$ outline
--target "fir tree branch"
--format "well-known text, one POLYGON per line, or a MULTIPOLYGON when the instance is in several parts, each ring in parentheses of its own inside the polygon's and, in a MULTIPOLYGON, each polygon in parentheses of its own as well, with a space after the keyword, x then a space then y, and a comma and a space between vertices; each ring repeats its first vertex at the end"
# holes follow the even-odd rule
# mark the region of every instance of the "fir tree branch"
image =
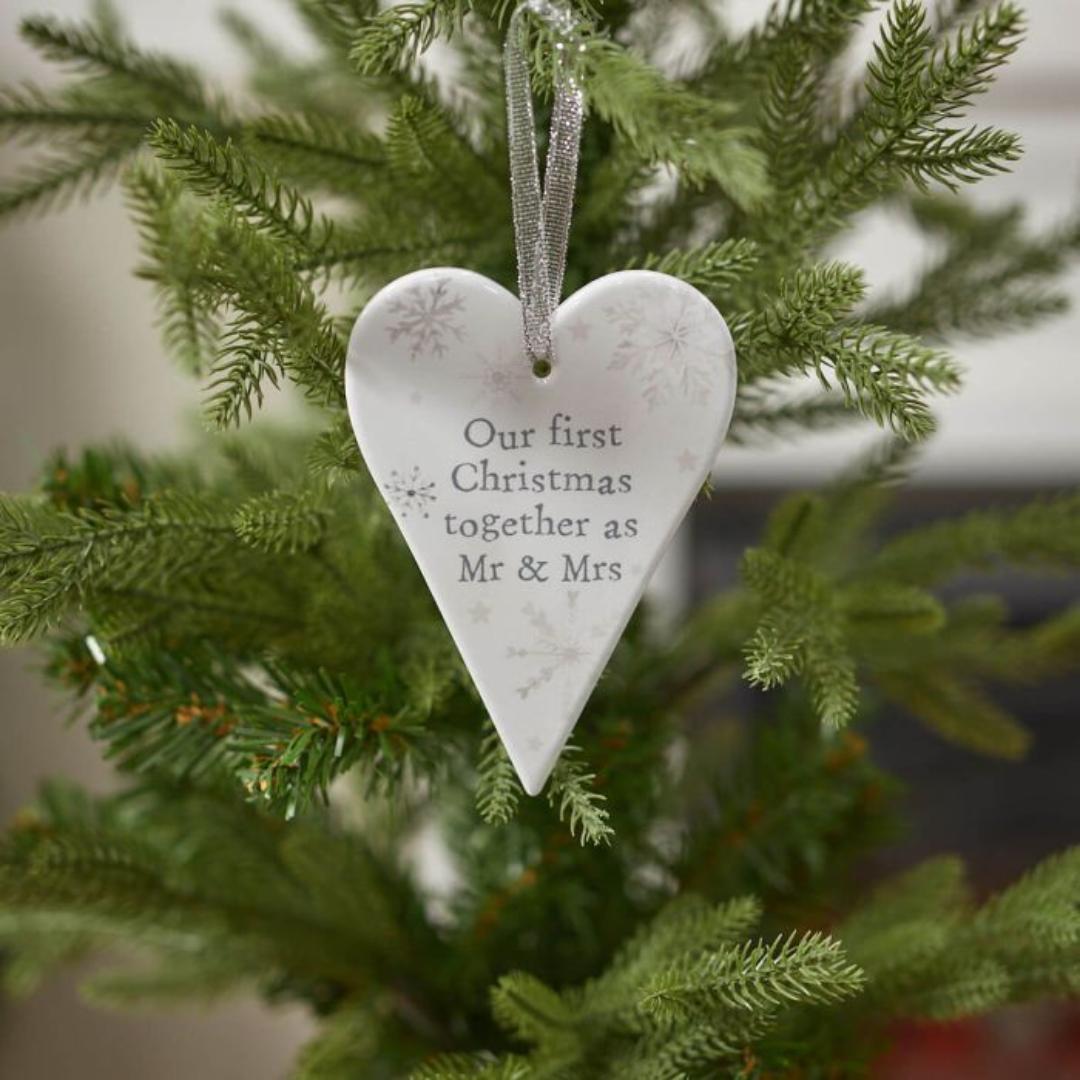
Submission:
POLYGON ((473 219, 487 223, 490 229, 492 209, 506 203, 505 181, 457 128, 449 111, 440 104, 415 95, 402 96, 388 122, 384 146, 388 164, 395 179, 405 183, 431 205, 445 208, 459 221, 473 219))
POLYGON ((472 7, 471 0, 422 0, 422 2, 401 4, 372 17, 361 30, 351 51, 351 60, 361 74, 370 74, 394 67, 407 67, 439 37, 449 38, 459 31, 465 16, 472 7))
POLYGON ((839 264, 826 264, 796 273, 783 281, 773 302, 733 329, 744 365, 743 378, 751 380, 813 371, 827 390, 835 386, 847 405, 883 426, 887 425, 910 442, 924 439, 934 428, 933 416, 923 397, 926 393, 950 393, 959 386, 959 371, 949 356, 910 337, 869 324, 849 321, 849 314, 864 292, 862 277, 858 270, 839 264))
POLYGON ((507 824, 516 814, 523 791, 497 732, 491 731, 482 739, 476 786, 476 804, 482 819, 489 824, 507 824))
POLYGON ((28 144, 66 139, 95 143, 101 140, 113 140, 119 132, 138 137, 153 118, 152 113, 112 100, 105 94, 91 92, 78 85, 50 94, 34 85, 0 87, 0 135, 28 144))
POLYGON ((360 1004, 339 1009, 321 1025, 317 1033, 302 1048, 289 1080, 346 1080, 351 1076, 361 1075, 377 1065, 380 1040, 387 1035, 385 1019, 378 1016, 374 1009, 360 1004))
POLYGON ((884 299, 871 307, 868 318, 902 332, 940 339, 956 334, 980 337, 1033 324, 1062 312, 1067 298, 1050 287, 1050 282, 1080 249, 1080 226, 1070 220, 1042 235, 1029 235, 1024 232, 1022 213, 1016 206, 1002 211, 981 212, 965 206, 957 200, 922 200, 910 204, 915 223, 946 249, 938 261, 930 267, 907 296, 884 299))
POLYGON ((587 74, 586 93, 590 107, 636 149, 646 162, 671 164, 690 185, 700 185, 708 181, 714 181, 737 206, 746 209, 760 204, 769 192, 764 156, 754 144, 749 129, 730 124, 731 106, 697 95, 678 84, 669 81, 636 54, 594 33, 585 39, 582 59, 587 74))
MULTIPOLYGON (((800 3, 790 3, 785 0, 774 0, 760 26, 750 30, 740 43, 733 58, 740 73, 751 78, 773 71, 782 63, 782 57, 793 45, 808 46, 822 63, 834 58, 849 40, 865 16, 877 6, 881 0, 804 0, 800 3)), ((719 63, 729 59, 721 51, 718 57, 719 63)), ((724 72, 715 69, 710 73, 723 78, 724 72)))
POLYGON ((734 445, 756 445, 771 439, 792 439, 805 432, 833 430, 838 426, 856 419, 843 397, 829 392, 804 395, 786 400, 779 397, 772 398, 756 392, 757 386, 740 393, 727 438, 734 445))
POLYGON ((802 250, 840 226, 842 218, 908 179, 924 182, 929 178, 954 184, 1006 168, 1018 153, 1015 138, 996 132, 964 133, 945 127, 992 84, 996 70, 1008 60, 1018 45, 1023 27, 1021 13, 1009 2, 979 16, 952 41, 933 49, 924 9, 914 0, 902 0, 891 8, 867 73, 867 103, 831 151, 820 175, 813 176, 795 202, 794 228, 788 228, 783 242, 791 252, 802 250), (921 169, 924 150, 929 170, 921 169))
POLYGON ((804 676, 822 724, 832 729, 846 725, 854 713, 858 698, 855 669, 846 638, 846 624, 837 596, 825 579, 806 566, 772 552, 751 549, 744 557, 741 574, 749 587, 759 596, 764 611, 758 632, 747 646, 747 680, 762 686, 773 686, 797 673, 804 676))
POLYGON ((495 1059, 489 1054, 473 1055, 443 1055, 421 1066, 410 1075, 410 1080, 529 1080, 533 1075, 532 1067, 523 1059, 511 1057, 495 1059))
POLYGON ((589 769, 588 764, 578 759, 580 749, 569 743, 564 749, 549 781, 548 794, 549 804, 556 809, 561 820, 567 823, 573 837, 580 831, 580 843, 596 845, 610 844, 615 831, 608 822, 609 813, 600 806, 606 798, 594 789, 596 777, 589 769))
POLYGON ((265 378, 276 385, 276 372, 287 372, 313 402, 323 405, 343 405, 344 345, 324 306, 317 300, 309 285, 298 279, 289 249, 241 220, 233 218, 222 222, 216 240, 212 273, 216 284, 225 291, 236 313, 225 331, 211 384, 210 415, 219 426, 234 424, 262 400, 262 382, 265 378))
POLYGON ((419 766, 424 717, 415 706, 401 708, 395 713, 383 711, 387 702, 379 700, 379 691, 363 691, 345 678, 334 678, 322 671, 311 678, 271 666, 269 670, 277 692, 266 705, 239 714, 229 740, 229 751, 245 763, 239 775, 252 797, 284 811, 289 819, 316 799, 326 800, 330 784, 335 777, 362 763, 369 784, 399 780, 408 762, 419 766))
POLYGON ((871 580, 887 577, 922 585, 934 584, 965 568, 992 568, 1001 560, 1022 564, 1067 568, 1076 566, 1080 560, 1080 495, 1063 495, 1056 498, 1035 501, 1014 511, 987 511, 917 529, 885 545, 866 568, 871 580))
POLYGON ((575 1017, 571 1009, 559 994, 534 977, 522 972, 514 972, 502 977, 492 989, 491 1002, 493 1016, 502 1028, 522 1042, 543 1043, 551 1037, 572 1029, 575 1025, 575 1017))
POLYGON ((629 1022, 636 1010, 640 989, 676 961, 688 962, 711 950, 741 941, 755 928, 762 915, 761 904, 753 897, 739 898, 714 906, 691 893, 672 902, 624 943, 606 970, 586 986, 581 1003, 581 1023, 590 1024, 617 1014, 629 1022))
POLYGON ((86 601, 98 587, 177 577, 193 566, 210 562, 232 541, 231 530, 216 500, 175 494, 148 499, 129 511, 106 509, 70 515, 53 511, 31 502, 0 498, 0 641, 25 641, 57 623, 70 607, 86 601))
POLYGON ((975 687, 946 672, 932 669, 909 671, 902 677, 880 679, 882 689, 897 703, 945 739, 979 753, 1006 759, 1020 759, 1027 753, 1031 740, 1030 732, 975 687))
POLYGON ((239 538, 245 543, 262 552, 292 554, 313 549, 322 542, 326 534, 328 512, 317 493, 305 492, 296 495, 283 492, 270 492, 248 500, 237 509, 234 516, 234 527, 239 538))
POLYGON ((793 933, 766 943, 747 943, 720 949, 685 967, 676 967, 655 980, 641 998, 641 1008, 662 1018, 677 1021, 689 1016, 705 1016, 712 1010, 723 1009, 765 1012, 795 1003, 825 1003, 856 995, 866 982, 860 970, 846 960, 840 944, 816 932, 798 937, 793 933))
POLYGON ((352 427, 346 417, 339 423, 321 433, 314 442, 308 456, 308 467, 315 476, 326 479, 327 485, 354 480, 363 470, 363 463, 352 427))
POLYGON ((200 196, 219 199, 243 220, 257 226, 264 234, 308 252, 321 250, 331 240, 332 224, 324 217, 316 215, 309 200, 282 184, 230 141, 221 144, 212 134, 194 127, 182 128, 173 121, 160 120, 152 126, 147 140, 160 160, 189 190, 200 196))
POLYGON ((261 154, 283 171, 319 189, 357 199, 363 199, 366 180, 385 171, 386 163, 382 142, 375 136, 329 117, 312 114, 270 115, 257 119, 249 129, 248 138, 261 154))
POLYGON ((204 214, 184 197, 178 186, 153 169, 139 164, 128 171, 125 182, 130 210, 140 235, 143 253, 148 261, 138 274, 154 283, 159 299, 159 314, 166 346, 177 356, 184 368, 195 374, 203 373, 215 351, 219 329, 213 311, 215 303, 202 263, 204 249, 211 236, 211 227, 204 214))
POLYGON ((201 115, 211 111, 211 104, 197 71, 170 58, 143 51, 114 35, 89 25, 66 24, 55 18, 36 17, 24 19, 20 27, 23 37, 48 59, 71 65, 77 70, 92 75, 114 77, 145 93, 151 94, 158 103, 174 105, 201 115))
POLYGON ((0 189, 0 220, 22 213, 47 211, 63 207, 75 198, 88 196, 118 173, 125 160, 137 147, 138 139, 115 141, 86 150, 76 150, 62 156, 55 155, 35 164, 23 179, 0 189))
POLYGON ((702 247, 688 250, 671 250, 662 255, 648 255, 643 258, 630 260, 624 268, 650 270, 675 276, 708 293, 727 290, 755 265, 758 259, 757 246, 744 238, 706 244, 702 247))

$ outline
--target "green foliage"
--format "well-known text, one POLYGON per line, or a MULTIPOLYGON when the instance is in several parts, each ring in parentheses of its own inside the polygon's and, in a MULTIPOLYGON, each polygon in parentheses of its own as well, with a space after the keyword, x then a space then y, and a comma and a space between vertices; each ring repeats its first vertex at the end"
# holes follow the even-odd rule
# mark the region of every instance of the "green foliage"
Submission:
POLYGON ((885 886, 837 932, 868 977, 866 1009, 884 1009, 894 1016, 942 1020, 980 1013, 1008 1003, 1029 1000, 1032 993, 1054 996, 1073 994, 1080 976, 1080 910, 1077 906, 1078 852, 1074 849, 1041 864, 1021 880, 976 909, 963 882, 961 867, 953 860, 938 860, 924 865, 885 886))
POLYGON ((507 1058, 495 1061, 486 1056, 446 1055, 440 1057, 432 1063, 422 1066, 411 1075, 411 1080, 525 1080, 533 1074, 527 1063, 519 1059, 507 1058))
POLYGON ((182 103, 198 109, 208 108, 208 100, 198 73, 192 68, 170 58, 146 52, 121 39, 115 29, 101 26, 66 24, 54 18, 26 18, 21 25, 22 36, 47 59, 70 66, 83 73, 121 80, 133 90, 156 96, 161 104, 182 103))
POLYGON ((769 192, 762 154, 750 141, 751 132, 729 121, 734 109, 727 103, 698 96, 681 85, 664 79, 657 70, 608 39, 593 35, 584 41, 583 63, 587 79, 587 97, 590 108, 633 146, 646 162, 671 164, 689 185, 700 185, 712 180, 739 207, 748 208, 761 203, 769 192))
POLYGON ((215 499, 172 495, 146 499, 137 508, 85 510, 73 515, 48 507, 35 500, 5 497, 0 503, 0 541, 3 545, 0 574, 5 593, 0 609, 0 640, 10 643, 25 640, 56 624, 72 605, 80 605, 96 591, 139 583, 143 585, 179 578, 185 570, 208 567, 231 541, 229 525, 215 499))
POLYGON ((474 1069, 511 1070, 505 1075, 540 1076, 552 1066, 571 1076, 590 1063, 600 1076, 614 1076, 628 1067, 643 1076, 676 1076, 679 1070, 733 1061, 741 1055, 751 1035, 760 1036, 796 1006, 838 1000, 860 989, 860 972, 845 962, 839 945, 818 934, 788 937, 769 944, 743 940, 761 915, 754 900, 739 900, 715 907, 689 895, 665 908, 636 934, 595 981, 559 992, 529 974, 518 972, 503 976, 491 992, 491 1008, 497 1023, 517 1041, 535 1048, 527 1059, 506 1058, 484 1067, 460 1058, 445 1058, 413 1075, 422 1077, 489 1076, 474 1069))
POLYGON ((21 179, 0 189, 0 219, 20 212, 48 210, 94 191, 114 178, 140 146, 146 126, 163 111, 220 128, 231 122, 225 108, 206 89, 198 73, 187 65, 140 49, 125 39, 114 19, 100 13, 93 24, 74 25, 49 17, 24 19, 21 34, 45 59, 65 65, 86 77, 82 81, 49 91, 34 86, 6 87, 0 92, 0 137, 50 145, 50 151, 27 169, 21 179))
POLYGON ((662 256, 648 255, 639 262, 632 262, 629 267, 656 271, 678 277, 707 293, 712 293, 729 290, 757 261, 757 252, 754 243, 741 239, 711 243, 699 248, 687 250, 671 250, 662 256))
POLYGON ((907 182, 923 188, 933 181, 952 188, 1006 168, 1020 153, 1016 137, 996 130, 951 127, 976 96, 988 90, 996 72, 1016 50, 1023 30, 1019 9, 1007 2, 978 15, 953 36, 936 40, 923 6, 913 0, 901 0, 889 10, 866 75, 863 100, 855 116, 843 124, 835 140, 823 140, 824 157, 819 172, 796 186, 787 200, 795 224, 778 214, 772 221, 785 220, 785 243, 792 252, 801 250, 835 230, 851 212, 907 182))
POLYGON ((452 116, 443 106, 417 96, 403 96, 387 123, 385 147, 389 167, 396 178, 405 183, 417 198, 439 207, 453 207, 452 212, 466 218, 482 219, 505 200, 505 188, 495 180, 466 138, 456 130, 452 116))
POLYGON ((887 544, 873 561, 869 569, 873 576, 903 577, 921 585, 930 585, 965 567, 990 568, 1006 560, 1015 564, 1041 565, 1064 569, 1076 567, 1080 560, 1080 539, 1075 526, 1080 512, 1080 495, 1070 494, 1034 502, 1014 512, 991 511, 975 513, 958 520, 941 522, 910 533, 887 544))
MULTIPOLYGON (((141 987, 168 994, 185 990, 200 995, 223 987, 223 966, 231 968, 231 981, 280 978, 284 974, 307 983, 309 995, 327 994, 357 961, 402 964, 404 953, 431 941, 415 897, 405 900, 406 880, 391 860, 352 837, 310 824, 283 833, 274 821, 211 794, 177 788, 168 813, 146 793, 95 805, 58 791, 47 792, 43 806, 23 818, 0 852, 0 895, 6 916, 2 935, 32 957, 44 937, 47 950, 50 916, 64 925, 65 939, 123 944, 161 965, 134 970, 141 987)), ((111 975, 107 984, 116 995, 121 984, 111 975)))
POLYGON ((412 62, 439 37, 449 37, 459 30, 465 15, 472 6, 470 0, 423 0, 423 2, 401 4, 371 17, 360 31, 351 57, 358 70, 364 73, 383 70, 392 65, 406 65, 412 62))
POLYGON ((221 199, 239 216, 273 238, 306 249, 319 250, 329 239, 330 225, 325 219, 316 219, 311 203, 292 189, 288 189, 243 154, 230 142, 221 143, 210 133, 191 126, 185 129, 170 121, 159 121, 153 125, 147 140, 160 161, 182 181, 184 187, 196 195, 221 199))
MULTIPOLYGON (((966 569, 992 568, 1000 559, 1033 567, 1075 568, 1080 557, 1075 541, 1080 512, 1075 495, 1037 502, 1008 511, 982 512, 920 528, 894 538, 875 551, 866 544, 866 532, 880 507, 880 486, 896 465, 889 456, 870 460, 865 476, 840 483, 828 497, 795 496, 778 508, 768 527, 765 547, 745 553, 742 576, 761 606, 756 626, 745 647, 746 679, 766 691, 802 676, 818 716, 827 727, 846 723, 853 717, 858 700, 857 671, 861 667, 880 691, 948 739, 1003 758, 1022 756, 1029 742, 1027 732, 986 694, 983 683, 1024 680, 1023 670, 1009 656, 1023 645, 1024 634, 1002 632, 999 606, 963 600, 948 608, 926 589, 966 569)), ((1073 616, 1067 613, 1046 627, 1042 661, 1030 653, 1025 659, 1033 665, 1055 664, 1057 633, 1072 641, 1073 616)))
POLYGON ((794 933, 767 943, 747 943, 684 966, 674 966, 657 978, 646 991, 641 1004, 647 1011, 668 1019, 704 1018, 724 1010, 743 1010, 765 1014, 781 1005, 830 1002, 853 994, 861 988, 862 978, 858 969, 846 962, 839 944, 817 933, 797 938, 794 933))
POLYGON ((983 213, 954 200, 921 200, 910 203, 911 220, 934 242, 944 247, 941 255, 908 295, 884 299, 873 308, 873 318, 893 328, 935 339, 957 334, 982 336, 1028 326, 1064 310, 1065 298, 1051 286, 1069 254, 1080 246, 1080 227, 1069 221, 1041 236, 1029 238, 1022 233, 1023 215, 1018 207, 983 213))
POLYGON ((493 730, 483 740, 478 767, 476 798, 478 811, 487 824, 505 824, 515 816, 523 790, 497 732, 493 730))
POLYGON ((924 396, 927 392, 950 393, 959 387, 960 373, 948 355, 909 336, 848 317, 866 291, 859 270, 842 264, 830 263, 796 272, 792 279, 783 279, 773 300, 736 329, 739 355, 746 367, 743 377, 750 381, 812 372, 826 389, 838 388, 846 405, 913 442, 924 438, 934 430, 933 416, 924 396))
POLYGON ((749 587, 759 596, 766 613, 747 649, 748 657, 747 677, 751 683, 767 688, 779 685, 796 672, 805 673, 814 704, 823 724, 833 728, 844 726, 854 713, 857 692, 854 665, 843 640, 842 615, 827 584, 806 567, 775 553, 750 551, 743 562, 742 574, 749 587))
POLYGON ((288 374, 312 401, 323 405, 342 404, 345 349, 341 336, 312 287, 297 275, 294 263, 281 245, 237 217, 227 216, 221 222, 219 234, 221 246, 216 263, 210 269, 214 285, 231 303, 234 313, 224 328, 209 384, 208 419, 217 427, 233 426, 252 415, 254 407, 264 400, 264 379, 277 387, 279 375, 288 374))
POLYGON ((290 1075, 293 1080, 350 1080, 371 1066, 373 1059, 377 1059, 379 1031, 378 1019, 371 1010, 360 1007, 344 1007, 323 1025, 318 1035, 304 1047, 294 1070, 290 1075))
POLYGON ((581 834, 582 842, 593 844, 610 843, 614 831, 608 823, 608 814, 600 804, 606 800, 603 795, 594 790, 595 774, 589 771, 588 766, 577 757, 579 748, 569 743, 565 748, 549 782, 548 799, 552 806, 557 808, 560 819, 566 822, 572 837, 581 834))
MULTIPOLYGON (((461 264, 513 287, 515 260, 498 55, 512 5, 500 0, 292 0, 311 47, 293 52, 235 13, 225 20, 246 58, 250 91, 234 103, 188 65, 136 46, 106 3, 85 24, 30 18, 23 36, 67 75, 56 83, 0 88, 0 138, 16 144, 24 172, 0 184, 0 216, 62 204, 121 177, 142 246, 138 273, 154 287, 165 346, 205 391, 209 436, 164 459, 116 445, 51 455, 32 494, 0 497, 0 643, 44 642, 46 673, 126 780, 122 793, 104 801, 52 786, 15 822, 0 848, 0 953, 5 987, 28 993, 59 965, 105 948, 117 961, 86 983, 90 998, 116 1007, 206 998, 243 985, 270 1001, 304 1001, 321 1020, 293 1073, 300 1080, 415 1077, 419 1080, 695 1080, 699 1077, 869 1075, 896 1019, 944 1020, 1080 991, 1077 853, 1052 859, 978 906, 957 862, 940 858, 861 898, 861 857, 897 833, 893 782, 873 761, 874 716, 884 702, 973 751, 1016 759, 1031 735, 997 700, 998 685, 1024 685, 1080 667, 1080 606, 1018 628, 1000 599, 968 591, 970 571, 1075 572, 1080 564, 1080 501, 1068 493, 965 515, 880 539, 878 522, 934 422, 933 401, 961 384, 947 341, 1028 326, 1065 306, 1056 281, 1080 246, 1075 220, 1033 233, 1017 209, 976 210, 955 190, 1011 165, 1018 139, 962 119, 1017 47, 1024 22, 1013 3, 889 4, 866 69, 851 79, 852 46, 876 0, 777 0, 749 32, 732 36, 703 2, 574 4, 583 50, 576 59, 588 105, 567 288, 629 266, 672 274, 700 288, 724 310, 738 347, 740 386, 731 438, 751 445, 868 420, 896 436, 835 483, 781 500, 730 589, 702 601, 675 633, 633 620, 540 799, 526 798, 359 452, 343 404, 347 328, 379 286, 418 265, 461 264), (832 259, 834 237, 884 199, 928 240, 932 254, 903 294, 873 294, 860 267, 832 259), (291 428, 247 423, 274 391, 302 397, 307 408, 291 428), (421 887, 413 853, 436 838, 453 868, 438 888, 421 887), (456 52, 438 80, 421 57, 439 41, 456 52), (694 54, 672 61, 670 44, 692 24, 694 54)), ((553 43, 539 19, 526 20, 541 118, 551 89, 553 43)))
POLYGON ((185 368, 195 374, 203 374, 215 350, 219 328, 209 299, 214 293, 201 265, 202 254, 213 232, 206 215, 182 188, 152 168, 137 165, 128 171, 126 179, 129 203, 138 230, 147 262, 139 274, 152 282, 158 295, 160 320, 165 344, 185 368))
POLYGON ((240 539, 259 550, 271 553, 295 553, 312 549, 320 543, 325 533, 325 513, 320 509, 318 496, 311 491, 294 496, 279 491, 250 499, 239 507, 234 516, 234 526, 240 539))
POLYGON ((364 183, 374 181, 385 167, 385 156, 382 141, 373 134, 321 114, 271 114, 255 121, 249 132, 249 137, 262 157, 271 161, 285 174, 296 177, 320 191, 355 198, 362 193, 364 183))

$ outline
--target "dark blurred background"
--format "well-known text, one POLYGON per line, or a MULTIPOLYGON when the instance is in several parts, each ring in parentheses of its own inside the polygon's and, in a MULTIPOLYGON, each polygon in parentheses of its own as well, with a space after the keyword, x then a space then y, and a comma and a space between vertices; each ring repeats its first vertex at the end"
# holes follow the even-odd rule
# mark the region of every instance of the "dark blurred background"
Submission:
MULTIPOLYGON (((1001 761, 955 746, 902 713, 888 710, 875 718, 870 733, 874 760, 903 782, 902 809, 909 830, 882 855, 880 870, 899 869, 939 853, 954 853, 965 859, 977 884, 985 890, 1011 880, 1040 859, 1080 840, 1080 724, 1077 717, 1080 677, 1074 676, 1026 687, 995 690, 995 699, 1033 732, 1032 750, 1022 762, 1001 761)), ((758 541, 766 518, 780 496, 776 490, 741 490, 702 503, 692 522, 693 593, 703 597, 735 583, 741 551, 758 541)), ((883 536, 972 510, 1015 505, 1056 489, 1036 485, 980 486, 900 489, 879 530, 883 536)), ((992 592, 1005 600, 1013 628, 1030 626, 1080 599, 1080 580, 1059 575, 1030 575, 1004 571, 958 577, 941 594, 945 597, 992 592)))

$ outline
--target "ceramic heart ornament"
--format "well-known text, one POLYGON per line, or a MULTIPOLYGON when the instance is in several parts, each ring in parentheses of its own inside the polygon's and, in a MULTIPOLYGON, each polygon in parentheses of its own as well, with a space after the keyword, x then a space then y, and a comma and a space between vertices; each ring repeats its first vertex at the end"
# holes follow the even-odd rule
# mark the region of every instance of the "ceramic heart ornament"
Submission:
POLYGON ((735 352, 727 325, 712 303, 686 282, 648 270, 619 272, 588 284, 559 307, 553 323, 554 365, 547 378, 537 378, 524 354, 520 302, 499 284, 463 269, 426 269, 394 281, 373 298, 356 323, 349 346, 345 386, 352 423, 365 459, 427 582, 527 792, 540 792, 668 544, 709 472, 728 428, 736 389, 735 352))

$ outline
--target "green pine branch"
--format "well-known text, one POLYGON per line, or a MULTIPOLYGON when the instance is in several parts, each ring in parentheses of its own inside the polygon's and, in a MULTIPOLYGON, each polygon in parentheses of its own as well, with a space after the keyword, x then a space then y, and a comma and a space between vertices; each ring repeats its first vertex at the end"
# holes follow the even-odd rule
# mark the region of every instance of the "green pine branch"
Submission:
POLYGON ((582 62, 585 69, 585 88, 589 107, 616 130, 647 162, 671 164, 690 186, 714 182, 735 205, 745 209, 761 204, 769 192, 764 155, 754 144, 751 130, 731 122, 732 105, 696 94, 682 85, 669 81, 634 52, 594 33, 583 40, 582 62))
POLYGON ((850 319, 851 312, 866 291, 861 274, 856 268, 830 263, 798 272, 782 282, 772 302, 734 328, 745 380, 814 373, 826 390, 836 388, 846 405, 882 426, 887 426, 911 442, 928 437, 934 427, 933 415, 925 399, 928 394, 953 392, 959 386, 959 370, 947 354, 906 335, 850 319))
POLYGON ((1080 559, 1080 495, 1066 494, 1035 501, 1012 511, 982 511, 914 530, 886 544, 869 564, 866 572, 874 579, 884 577, 901 578, 914 584, 930 585, 943 580, 961 569, 991 569, 1005 561, 1015 564, 1067 569, 1075 567, 1080 559))
POLYGON ((257 227, 266 235, 309 251, 318 251, 329 242, 333 227, 325 217, 317 216, 309 200, 268 173, 230 142, 220 142, 210 133, 194 127, 182 128, 173 121, 157 121, 151 129, 147 139, 159 160, 189 191, 201 196, 219 199, 243 220, 257 227))
POLYGON ((649 270, 678 277, 706 293, 714 293, 728 290, 739 281, 741 277, 753 268, 759 258, 756 245, 744 239, 730 239, 687 250, 671 250, 661 255, 650 255, 630 261, 624 268, 649 270))
POLYGON ((516 815, 523 791, 497 732, 491 731, 482 739, 476 785, 476 804, 482 819, 489 824, 506 824, 516 815))
POLYGON ((205 372, 215 353, 219 331, 214 294, 203 265, 204 252, 212 234, 212 225, 200 208, 184 195, 179 186, 155 169, 139 164, 129 170, 125 181, 130 209, 140 236, 142 251, 147 263, 137 271, 141 277, 152 282, 158 295, 159 317, 166 346, 186 369, 197 375, 205 372))
POLYGON ((461 29, 463 20, 474 4, 469 0, 422 0, 422 2, 401 4, 371 17, 360 30, 351 53, 351 59, 359 72, 367 74, 410 65, 439 38, 450 38, 461 29))
POLYGON ((855 995, 864 986, 864 977, 858 968, 848 962, 839 943, 815 932, 798 937, 794 932, 767 942, 750 942, 716 951, 690 964, 674 968, 657 978, 642 996, 641 1007, 661 1019, 677 1021, 690 1017, 704 1018, 711 1012, 722 1010, 764 1012, 797 1003, 827 1003, 855 995))
POLYGON ((298 114, 271 114, 256 120, 249 129, 248 137, 259 153, 284 173, 317 190, 364 201, 372 178, 380 175, 386 167, 383 143, 375 135, 333 118, 312 113, 298 114))
POLYGON ((310 285, 297 275, 290 248, 241 219, 230 217, 221 222, 212 250, 211 279, 227 298, 234 313, 225 329, 211 376, 208 416, 219 427, 235 425, 262 403, 264 380, 276 386, 278 374, 287 373, 313 402, 322 405, 343 405, 344 341, 310 285))
POLYGON ((213 562, 236 538, 218 500, 173 494, 151 497, 129 510, 101 509, 68 514, 29 500, 0 498, 0 639, 7 643, 25 641, 56 625, 71 609, 85 603, 102 587, 175 579, 213 562))
POLYGON ((53 154, 29 167, 22 178, 0 187, 0 220, 31 212, 41 213, 62 208, 77 198, 86 198, 115 177, 138 144, 138 140, 130 138, 115 138, 86 150, 78 149, 61 154, 53 154))
POLYGON ((70 66, 77 71, 93 76, 103 76, 119 80, 129 88, 151 96, 158 104, 173 106, 203 114, 211 111, 213 105, 197 70, 168 57, 142 50, 112 33, 88 24, 78 25, 47 17, 32 17, 23 20, 20 29, 23 37, 47 59, 70 66))
POLYGON ((153 117, 148 111, 77 83, 60 91, 51 93, 32 85, 0 87, 0 137, 11 138, 25 145, 44 144, 61 139, 92 143, 102 139, 114 139, 117 134, 139 135, 153 117))
POLYGON ((1018 153, 1017 140, 1003 133, 956 130, 948 125, 991 85, 996 72, 1017 49, 1024 25, 1018 8, 1006 2, 978 16, 952 39, 935 48, 924 7, 913 0, 902 0, 890 10, 867 71, 865 103, 853 121, 845 126, 821 168, 804 183, 793 204, 794 226, 788 228, 782 242, 789 251, 798 251, 833 232, 849 214, 910 180, 924 184, 931 179, 951 186, 1006 169, 1018 153))
POLYGON ((596 775, 589 770, 589 765, 578 757, 581 749, 569 743, 564 749, 548 783, 548 801, 568 827, 572 836, 580 836, 581 843, 595 845, 610 844, 614 835, 614 830, 609 823, 609 812, 601 805, 606 801, 604 795, 596 790, 596 775))
POLYGON ((519 1058, 496 1058, 486 1055, 443 1055, 428 1063, 421 1066, 410 1075, 410 1080, 528 1080, 534 1073, 526 1061, 519 1058))
POLYGON ((943 252, 906 295, 884 297, 871 307, 870 318, 893 329, 938 340, 957 335, 980 337, 1029 326, 1063 312, 1068 300, 1052 285, 1071 254, 1080 248, 1080 228, 1070 220, 1038 236, 1025 229, 1020 208, 980 212, 955 199, 920 199, 910 205, 913 220, 943 252))
POLYGON ((845 726, 854 714, 858 699, 855 664, 848 647, 846 623, 837 596, 826 580, 808 567, 773 552, 751 549, 744 558, 741 572, 749 588, 760 598, 764 614, 758 631, 747 646, 747 680, 762 687, 773 687, 797 673, 804 675, 822 725, 833 729, 845 726))

